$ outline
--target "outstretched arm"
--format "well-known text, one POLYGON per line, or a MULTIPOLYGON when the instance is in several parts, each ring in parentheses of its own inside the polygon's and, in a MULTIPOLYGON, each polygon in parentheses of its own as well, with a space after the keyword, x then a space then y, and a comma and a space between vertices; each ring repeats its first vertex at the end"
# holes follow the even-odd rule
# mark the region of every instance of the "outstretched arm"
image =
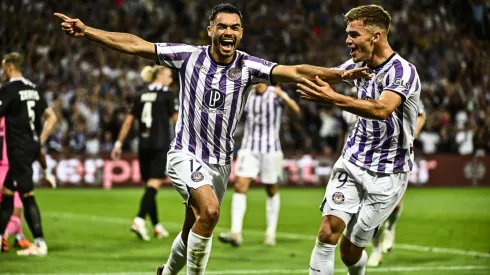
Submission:
POLYGON ((81 21, 78 19, 73 19, 61 13, 54 13, 54 15, 62 20, 61 27, 65 34, 74 37, 84 37, 94 42, 122 53, 133 55, 152 60, 156 60, 155 45, 137 36, 131 34, 125 33, 109 32, 97 29, 87 26, 81 21))
POLYGON ((383 91, 380 97, 375 100, 366 100, 349 97, 335 92, 328 84, 317 77, 315 83, 306 79, 303 81, 308 85, 302 84, 298 84, 298 92, 307 100, 327 104, 332 104, 342 109, 365 118, 381 120, 385 119, 402 103, 402 99, 399 94, 388 90, 383 91))
POLYGON ((299 83, 303 82, 303 79, 314 80, 316 76, 325 81, 331 84, 335 84, 344 80, 348 80, 362 78, 366 78, 370 79, 373 75, 368 72, 368 67, 356 68, 349 70, 338 70, 308 65, 297 65, 291 66, 277 65, 272 71, 272 83, 299 83))

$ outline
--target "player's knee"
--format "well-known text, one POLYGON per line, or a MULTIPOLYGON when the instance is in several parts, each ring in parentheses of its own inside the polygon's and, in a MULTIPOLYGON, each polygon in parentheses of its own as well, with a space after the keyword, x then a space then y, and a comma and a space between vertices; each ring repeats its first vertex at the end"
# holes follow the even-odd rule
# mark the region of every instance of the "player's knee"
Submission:
POLYGON ((207 206, 200 211, 199 222, 205 226, 208 227, 213 227, 217 224, 220 215, 219 206, 207 206))
POLYGON ((322 227, 319 232, 318 237, 317 237, 320 242, 333 245, 336 245, 338 241, 340 234, 333 233, 331 229, 326 227, 322 227))
POLYGON ((9 189, 4 186, 2 188, 2 193, 3 195, 12 196, 14 195, 14 191, 13 191, 9 189))
POLYGON ((146 186, 154 189, 157 191, 158 191, 160 187, 163 182, 163 179, 149 179, 146 184, 146 186))
POLYGON ((234 190, 236 193, 245 194, 248 192, 249 182, 250 180, 247 178, 238 177, 236 181, 234 186, 234 190))
POLYGON ((351 266, 357 263, 361 257, 362 255, 362 251, 365 249, 355 245, 346 238, 344 237, 342 240, 340 247, 340 252, 341 258, 343 262, 346 266, 351 266))
POLYGON ((342 232, 345 227, 346 226, 342 223, 344 222, 338 218, 333 217, 329 219, 326 215, 322 220, 322 224, 318 235, 318 240, 323 243, 332 244, 330 245, 335 245, 337 244, 342 232))
POLYGON ((32 191, 28 192, 24 192, 20 194, 20 195, 22 199, 34 196, 34 192, 32 191))
POLYGON ((278 185, 276 184, 269 184, 271 185, 266 185, 266 192, 268 197, 272 197, 276 195, 278 191, 278 185))

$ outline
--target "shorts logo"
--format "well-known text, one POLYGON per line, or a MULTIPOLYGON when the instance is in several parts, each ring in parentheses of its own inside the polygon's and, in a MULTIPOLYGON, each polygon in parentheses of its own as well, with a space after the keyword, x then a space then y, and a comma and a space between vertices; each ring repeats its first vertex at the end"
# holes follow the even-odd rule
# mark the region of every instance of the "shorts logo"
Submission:
POLYGON ((264 65, 269 66, 273 65, 272 64, 272 62, 271 61, 263 60, 264 65))
POLYGON ((339 192, 335 192, 332 197, 332 199, 334 203, 339 205, 344 203, 345 199, 344 195, 342 194, 344 193, 339 192))
POLYGON ((204 176, 201 172, 197 171, 196 171, 191 174, 191 180, 195 182, 199 182, 203 180, 204 178, 204 176))
POLYGON ((227 71, 227 76, 230 80, 234 81, 235 80, 239 80, 237 79, 241 78, 242 74, 241 68, 232 68, 227 71))

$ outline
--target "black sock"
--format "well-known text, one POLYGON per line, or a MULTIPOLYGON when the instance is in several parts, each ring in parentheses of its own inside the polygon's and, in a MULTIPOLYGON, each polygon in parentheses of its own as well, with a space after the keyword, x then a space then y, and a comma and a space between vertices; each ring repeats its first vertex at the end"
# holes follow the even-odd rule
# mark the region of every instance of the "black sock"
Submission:
POLYGON ((34 196, 27 196, 22 199, 22 201, 24 205, 24 213, 25 219, 31 231, 34 238, 44 238, 44 237, 41 224, 41 218, 38 206, 35 200, 34 196))
MULTIPOLYGON (((145 219, 145 218, 148 213, 151 217, 153 223, 154 222, 154 218, 151 213, 153 209, 155 209, 156 206, 155 201, 155 197, 157 192, 155 188, 150 187, 146 187, 145 192, 141 200, 139 214, 138 212, 138 217, 145 219)), ((156 210, 154 210, 155 215, 156 217, 156 210)), ((157 222, 158 224, 158 219, 157 222)))
POLYGON ((159 221, 157 207, 156 195, 158 191, 153 188, 149 188, 153 190, 154 190, 154 194, 152 200, 153 198, 153 203, 150 209, 149 214, 150 218, 152 222, 153 227, 154 226, 159 223, 159 221))
POLYGON ((10 220, 10 218, 13 212, 14 206, 14 197, 11 195, 7 195, 3 194, 2 199, 0 203, 0 233, 1 231, 0 236, 5 232, 7 226, 10 220))

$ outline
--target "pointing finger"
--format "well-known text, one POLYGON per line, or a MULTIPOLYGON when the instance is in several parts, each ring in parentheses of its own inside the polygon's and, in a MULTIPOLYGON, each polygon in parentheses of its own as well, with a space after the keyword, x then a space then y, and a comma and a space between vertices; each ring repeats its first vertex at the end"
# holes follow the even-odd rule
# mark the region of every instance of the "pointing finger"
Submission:
POLYGON ((72 19, 71 18, 63 14, 59 13, 54 13, 54 17, 55 16, 65 21, 68 20, 72 19))

